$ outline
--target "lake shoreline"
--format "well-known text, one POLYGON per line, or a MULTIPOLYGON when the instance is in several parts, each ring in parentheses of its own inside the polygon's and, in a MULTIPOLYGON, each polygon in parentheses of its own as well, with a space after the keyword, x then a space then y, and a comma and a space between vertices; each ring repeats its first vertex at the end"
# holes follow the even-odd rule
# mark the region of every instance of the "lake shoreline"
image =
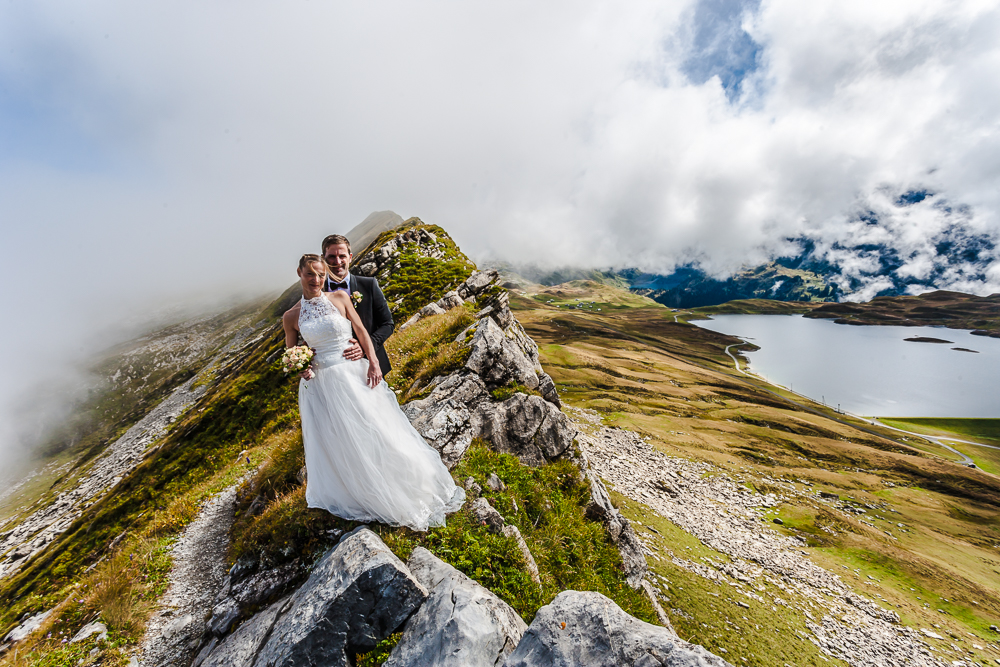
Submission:
POLYGON ((809 399, 854 415, 881 415, 895 417, 914 415, 930 418, 1000 418, 1000 397, 993 397, 992 378, 988 369, 1000 367, 1000 340, 972 338, 969 330, 945 340, 932 335, 939 327, 924 327, 922 331, 911 327, 833 327, 831 320, 807 318, 800 314, 786 316, 717 314, 711 319, 693 322, 697 326, 736 337, 758 347, 758 351, 740 350, 749 370, 769 383, 784 387, 809 399))

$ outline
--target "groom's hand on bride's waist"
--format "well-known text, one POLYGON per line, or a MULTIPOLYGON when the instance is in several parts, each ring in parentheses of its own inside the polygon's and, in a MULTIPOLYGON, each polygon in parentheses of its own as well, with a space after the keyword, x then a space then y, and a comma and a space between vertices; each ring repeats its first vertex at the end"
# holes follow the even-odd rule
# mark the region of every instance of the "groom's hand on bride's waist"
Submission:
POLYGON ((356 360, 361 359, 364 355, 359 343, 357 340, 352 338, 349 341, 347 346, 344 351, 343 356, 349 360, 356 360))

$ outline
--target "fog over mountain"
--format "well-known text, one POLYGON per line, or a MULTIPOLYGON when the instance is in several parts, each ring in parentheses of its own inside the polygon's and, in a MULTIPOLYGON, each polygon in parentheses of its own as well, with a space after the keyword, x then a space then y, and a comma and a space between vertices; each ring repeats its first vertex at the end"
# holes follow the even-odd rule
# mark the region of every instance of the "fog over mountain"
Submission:
POLYGON ((1000 291, 1000 131, 1000 8, 993 2, 762 2, 508 3, 486 6, 463 3, 180 3, 145 5, 97 2, 6 3, 0 10, 0 304, 7 315, 0 392, 0 444, 9 453, 29 408, 67 382, 69 367, 132 331, 132 323, 181 304, 223 303, 283 287, 292 280, 295 259, 329 233, 347 231, 373 211, 390 210, 443 225, 472 256, 556 266, 634 268, 660 274, 693 264, 714 276, 807 250, 835 266, 852 298, 866 298, 884 288, 886 270, 917 283, 983 294, 1000 291))

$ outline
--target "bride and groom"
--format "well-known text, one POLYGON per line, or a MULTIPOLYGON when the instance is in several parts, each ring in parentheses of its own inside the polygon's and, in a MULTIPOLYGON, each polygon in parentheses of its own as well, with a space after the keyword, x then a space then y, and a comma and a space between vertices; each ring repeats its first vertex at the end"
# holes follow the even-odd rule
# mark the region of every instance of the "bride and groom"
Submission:
POLYGON ((297 270, 303 293, 301 301, 283 315, 286 347, 296 346, 300 335, 315 352, 311 365, 299 387, 299 403, 308 478, 306 498, 309 507, 321 508, 345 519, 407 526, 417 531, 444 524, 446 514, 459 510, 465 499, 464 490, 456 486, 439 455, 410 424, 382 377, 391 369, 383 344, 393 330, 392 316, 376 280, 350 274, 350 243, 344 236, 332 235, 323 240, 323 255, 303 254, 297 270))

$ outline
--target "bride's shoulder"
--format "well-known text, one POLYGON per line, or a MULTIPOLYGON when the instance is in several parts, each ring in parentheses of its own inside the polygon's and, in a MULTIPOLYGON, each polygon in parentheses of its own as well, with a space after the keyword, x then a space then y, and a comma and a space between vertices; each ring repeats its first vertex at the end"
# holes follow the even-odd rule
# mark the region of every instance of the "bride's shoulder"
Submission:
POLYGON ((328 292, 324 293, 331 302, 335 304, 339 302, 342 303, 349 303, 349 297, 346 291, 342 290, 336 290, 338 291, 328 292))
POLYGON ((288 321, 293 319, 297 320, 299 313, 301 309, 301 302, 297 302, 297 303, 286 311, 284 313, 282 317, 283 320, 288 321))

